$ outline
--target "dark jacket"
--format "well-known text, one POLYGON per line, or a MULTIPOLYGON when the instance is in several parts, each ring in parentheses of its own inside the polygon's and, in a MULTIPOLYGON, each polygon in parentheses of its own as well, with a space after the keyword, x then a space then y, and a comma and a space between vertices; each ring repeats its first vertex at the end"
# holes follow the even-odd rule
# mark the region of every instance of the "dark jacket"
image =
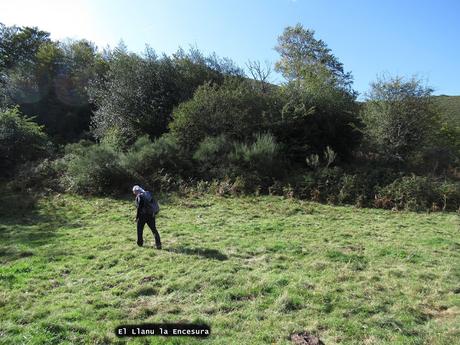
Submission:
POLYGON ((145 205, 146 201, 143 193, 137 195, 135 201, 137 209, 137 211, 136 218, 138 219, 141 217, 148 217, 149 215, 146 209, 145 205))

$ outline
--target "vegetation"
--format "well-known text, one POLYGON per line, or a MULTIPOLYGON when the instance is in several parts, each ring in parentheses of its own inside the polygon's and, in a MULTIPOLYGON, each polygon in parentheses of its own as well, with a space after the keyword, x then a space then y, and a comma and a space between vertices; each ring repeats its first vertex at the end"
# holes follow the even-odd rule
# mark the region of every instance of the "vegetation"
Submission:
POLYGON ((13 176, 14 169, 19 165, 30 160, 35 160, 45 156, 47 148, 47 136, 43 131, 43 127, 39 125, 31 119, 22 115, 17 108, 9 108, 11 109, 0 110, 0 176, 9 177, 13 176))
POLYGON ((18 105, 22 113, 35 116, 38 123, 44 126, 46 133, 50 135, 55 142, 64 143, 77 140, 88 136, 89 124, 93 108, 89 101, 86 89, 92 79, 105 73, 106 65, 102 55, 92 43, 85 40, 75 41, 55 42, 50 40, 49 34, 36 28, 9 26, 0 25, 0 39, 1 43, 0 52, 0 106, 9 106, 18 105))
POLYGON ((431 95, 432 90, 422 86, 419 80, 413 79, 407 81, 399 77, 387 80, 383 79, 373 83, 362 113, 363 120, 366 126, 366 134, 380 153, 387 156, 391 159, 406 161, 408 157, 415 150, 426 145, 430 140, 430 133, 436 132, 439 128, 432 128, 435 124, 435 112, 431 95))
POLYGON ((290 343, 289 335, 306 330, 327 343, 355 344, 360 343, 399 344, 417 343, 454 344, 460 335, 459 265, 458 216, 446 213, 421 214, 401 212, 397 217, 390 211, 331 206, 273 196, 228 198, 197 194, 160 198, 162 210, 157 222, 165 250, 154 251, 152 234, 145 230, 146 248, 135 248, 134 204, 126 199, 92 198, 67 195, 56 195, 36 200, 35 204, 18 203, 15 196, 2 193, 1 225, 0 320, 2 331, 1 344, 124 344, 114 336, 114 327, 124 323, 199 321, 211 325, 212 335, 206 340, 154 338, 129 340, 129 344, 242 344, 290 343))
POLYGON ((254 132, 262 131, 268 127, 270 116, 270 104, 264 95, 253 89, 248 82, 232 79, 227 79, 222 86, 207 84, 200 86, 191 100, 180 105, 173 114, 173 120, 170 125, 172 134, 176 136, 186 150, 194 151, 200 142, 207 136, 218 136, 224 134, 231 140, 245 140, 251 137, 254 132))
POLYGON ((285 29, 278 39, 276 49, 281 55, 274 68, 285 76, 286 82, 278 86, 268 84, 271 67, 250 60, 248 67, 253 79, 246 77, 243 71, 231 61, 214 55, 204 56, 198 49, 180 50, 170 56, 157 54, 150 47, 141 55, 129 52, 124 44, 101 52, 91 42, 81 41, 53 42, 47 33, 38 29, 1 26, 2 48, 0 55, 1 99, 6 111, 2 113, 3 153, 7 175, 20 177, 26 181, 10 181, 10 187, 18 188, 22 184, 55 190, 97 195, 122 194, 131 184, 138 183, 163 190, 178 190, 185 185, 195 189, 200 183, 234 186, 229 188, 240 193, 287 193, 297 197, 331 203, 424 210, 458 210, 460 147, 454 97, 432 97, 432 90, 416 78, 390 77, 374 81, 363 105, 358 103, 352 85, 352 76, 322 40, 316 38, 314 32, 299 25, 285 29), (20 118, 19 112, 32 115, 41 128, 28 120, 12 129, 12 116, 20 118), (432 193, 419 193, 420 183, 432 186, 432 193), (45 147, 43 129, 54 144, 45 147), (403 184, 406 197, 400 195, 403 184))
POLYGON ((446 121, 452 124, 458 124, 460 119, 460 96, 447 96, 443 95, 441 96, 434 96, 434 100, 442 110, 442 114, 446 121))
POLYGON ((351 72, 344 72, 343 64, 334 56, 324 41, 316 39, 314 30, 306 29, 299 23, 294 27, 289 27, 285 28, 283 34, 278 37, 278 45, 274 48, 280 55, 280 59, 276 64, 276 69, 284 75, 289 80, 309 78, 315 78, 320 75, 326 75, 329 83, 348 91, 351 91, 352 77, 351 72))
POLYGON ((460 336, 458 215, 460 208, 460 114, 457 97, 433 97, 431 88, 415 78, 395 76, 373 82, 366 102, 358 103, 351 75, 315 32, 300 25, 285 28, 275 47, 281 56, 275 67, 287 80, 279 86, 269 84, 271 67, 252 60, 247 65, 253 80, 229 59, 203 55, 197 48, 159 56, 150 47, 142 54, 131 53, 124 45, 102 51, 86 40, 53 41, 48 33, 37 28, 0 26, 0 303, 0 344, 125 344, 113 334, 114 327, 124 323, 163 322, 203 322, 211 325, 213 335, 208 339, 130 339, 129 343, 289 344, 290 334, 306 331, 316 335, 327 344, 455 344, 460 336), (125 196, 136 183, 160 196, 162 210, 157 223, 165 245, 163 251, 135 247, 134 207, 125 196))

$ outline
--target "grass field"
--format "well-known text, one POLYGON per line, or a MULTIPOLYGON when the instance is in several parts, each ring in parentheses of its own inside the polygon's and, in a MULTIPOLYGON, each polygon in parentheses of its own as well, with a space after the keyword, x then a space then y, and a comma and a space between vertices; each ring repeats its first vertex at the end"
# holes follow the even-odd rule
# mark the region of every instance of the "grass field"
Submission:
POLYGON ((0 344, 105 344, 120 343, 141 344, 291 344, 290 334, 307 330, 328 344, 460 344, 460 223, 458 215, 453 213, 418 214, 349 207, 336 207, 269 196, 258 197, 224 198, 211 196, 160 199, 162 209, 157 221, 163 244, 163 251, 154 250, 152 233, 146 227, 144 236, 147 247, 137 248, 133 201, 58 195, 39 199, 33 212, 18 209, 6 196, 2 201, 4 214, 0 220, 0 344), (119 339, 114 334, 114 328, 121 323, 178 322, 207 322, 213 333, 208 339, 148 337, 119 339))

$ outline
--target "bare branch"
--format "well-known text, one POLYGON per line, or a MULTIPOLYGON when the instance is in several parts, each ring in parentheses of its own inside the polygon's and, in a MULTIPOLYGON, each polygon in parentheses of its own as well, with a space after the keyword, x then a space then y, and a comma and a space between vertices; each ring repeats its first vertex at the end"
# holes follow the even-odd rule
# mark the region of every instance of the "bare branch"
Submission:
POLYGON ((259 83, 262 92, 266 92, 268 88, 269 80, 272 70, 272 65, 269 61, 265 61, 263 66, 260 61, 256 60, 252 61, 250 59, 246 65, 253 79, 259 83))

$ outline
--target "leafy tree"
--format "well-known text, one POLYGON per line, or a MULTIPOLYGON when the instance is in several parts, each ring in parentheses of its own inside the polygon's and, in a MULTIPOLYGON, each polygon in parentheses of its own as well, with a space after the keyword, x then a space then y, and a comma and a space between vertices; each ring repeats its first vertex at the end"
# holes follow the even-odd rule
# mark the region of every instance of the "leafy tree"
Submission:
POLYGON ((343 160, 349 158, 352 151, 359 143, 361 139, 361 135, 359 131, 360 122, 357 116, 356 93, 352 88, 352 77, 349 72, 345 73, 342 65, 323 41, 315 38, 313 30, 305 29, 300 23, 293 27, 287 27, 278 39, 278 44, 275 48, 280 55, 280 60, 275 64, 275 69, 283 74, 287 81, 279 90, 283 104, 279 119, 273 122, 272 131, 285 147, 285 154, 290 161, 297 164, 304 165, 307 157, 317 154, 322 154, 328 146, 343 160))
POLYGON ((47 136, 43 131, 43 127, 38 125, 30 118, 23 116, 16 107, 0 110, 0 167, 1 175, 6 176, 12 176, 14 170, 18 165, 27 161, 35 160, 41 157, 46 153, 48 145, 47 136))
POLYGON ((50 34, 35 27, 20 27, 14 26, 8 27, 1 23, 0 24, 0 72, 3 73, 7 70, 13 68, 19 64, 32 63, 36 61, 36 54, 41 45, 44 43, 51 42, 49 38, 50 34))
POLYGON ((220 59, 213 55, 205 57, 197 49, 192 49, 187 53, 180 48, 171 58, 165 55, 158 57, 152 49, 148 48, 143 56, 131 53, 124 49, 115 49, 109 58, 109 72, 90 88, 92 98, 98 108, 93 119, 93 132, 99 140, 110 134, 116 133, 124 138, 128 144, 133 142, 138 135, 147 134, 153 139, 166 132, 170 121, 173 109, 178 104, 191 98, 196 88, 206 82, 221 84, 225 75, 239 76, 241 72, 228 59, 220 59))
POLYGON ((379 79, 371 84, 371 89, 367 96, 362 112, 362 118, 366 126, 365 131, 366 137, 371 146, 388 158, 403 162, 407 160, 411 154, 425 146, 430 139, 436 124, 436 109, 433 104, 432 89, 423 85, 421 81, 414 77, 408 80, 398 76, 379 79))
MULTIPOLYGON (((95 45, 85 40, 78 41, 54 42, 42 45, 37 53, 37 63, 32 70, 40 97, 37 101, 22 100, 15 97, 15 101, 27 112, 37 114, 37 121, 45 125, 48 133, 58 140, 64 142, 77 140, 88 131, 92 109, 86 89, 89 82, 105 72, 104 62, 95 45)), ((25 78, 24 72, 20 77, 25 78)))
POLYGON ((92 99, 97 107, 93 119, 93 131, 96 138, 101 139, 109 132, 114 130, 124 137, 129 141, 141 134, 148 134, 154 138, 159 136, 166 131, 171 110, 180 100, 177 83, 178 75, 170 58, 164 56, 160 58, 153 54, 148 54, 146 58, 120 50, 115 50, 109 58, 107 75, 102 77, 98 82, 92 85, 90 92, 92 99))
POLYGON ((330 83, 347 90, 351 92, 352 77, 350 72, 344 72, 343 65, 332 53, 324 41, 314 38, 315 31, 309 29, 305 29, 300 23, 293 27, 286 27, 282 35, 278 37, 278 45, 274 48, 281 56, 280 60, 275 64, 275 69, 283 75, 288 80, 302 79, 314 77, 319 74, 325 75, 326 73, 330 83))
POLYGON ((0 73, 3 86, 1 100, 4 105, 19 105, 21 111, 27 114, 35 114, 37 122, 45 126, 45 130, 50 136, 58 141, 64 142, 77 140, 88 130, 92 110, 86 90, 89 81, 105 71, 104 62, 95 45, 85 40, 60 42, 50 41, 48 33, 32 28, 6 27, 2 25, 1 30, 3 38, 0 53, 1 68, 0 73))
POLYGON ((6 106, 9 105, 9 100, 8 93, 6 89, 9 78, 9 74, 16 72, 16 75, 18 69, 33 65, 36 61, 36 54, 42 43, 50 42, 49 33, 42 31, 37 28, 12 26, 10 27, 0 23, 0 105, 6 106))

